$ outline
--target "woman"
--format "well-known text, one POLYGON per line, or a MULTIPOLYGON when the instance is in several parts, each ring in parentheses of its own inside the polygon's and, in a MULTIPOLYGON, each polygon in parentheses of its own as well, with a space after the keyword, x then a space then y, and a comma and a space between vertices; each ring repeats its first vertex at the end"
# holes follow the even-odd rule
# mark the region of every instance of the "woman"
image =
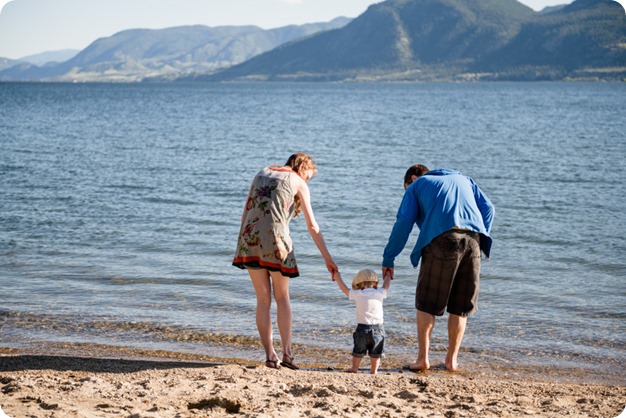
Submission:
POLYGON ((277 306, 277 320, 283 351, 283 356, 280 365, 297 370, 291 350, 292 328, 292 316, 289 292, 289 280, 299 276, 289 229, 289 222, 294 215, 304 214, 309 232, 325 261, 327 269, 332 274, 339 271, 326 246, 323 236, 315 219, 311 205, 309 189, 307 183, 316 172, 315 164, 308 154, 298 153, 290 156, 286 164, 281 167, 266 167, 257 174, 252 183, 242 217, 241 226, 236 253, 232 264, 242 269, 247 269, 254 287, 257 299, 256 318, 257 327, 266 353, 266 366, 272 368, 280 368, 278 356, 273 346, 270 312, 272 300, 272 287, 277 306))

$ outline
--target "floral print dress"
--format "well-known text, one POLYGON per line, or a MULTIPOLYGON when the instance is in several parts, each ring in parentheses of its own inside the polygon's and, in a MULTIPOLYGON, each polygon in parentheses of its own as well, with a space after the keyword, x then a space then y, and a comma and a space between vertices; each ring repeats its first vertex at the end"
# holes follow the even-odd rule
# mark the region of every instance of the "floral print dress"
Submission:
POLYGON ((235 255, 233 265, 242 269, 249 268, 261 268, 273 271, 279 271, 283 276, 292 277, 299 277, 299 272, 296 262, 289 230, 289 222, 292 217, 294 204, 294 196, 290 182, 290 175, 295 174, 291 169, 282 167, 266 167, 257 174, 253 180, 245 207, 235 255))

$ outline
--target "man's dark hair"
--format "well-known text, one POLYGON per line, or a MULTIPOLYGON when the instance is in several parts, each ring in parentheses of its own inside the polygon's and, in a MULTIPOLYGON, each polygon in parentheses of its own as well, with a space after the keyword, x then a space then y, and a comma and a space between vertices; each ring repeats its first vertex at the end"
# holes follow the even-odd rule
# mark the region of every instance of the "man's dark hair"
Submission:
POLYGON ((421 164, 413 164, 406 172, 404 178, 404 182, 405 188, 409 186, 414 180, 412 177, 415 176, 418 178, 430 171, 427 167, 421 164))

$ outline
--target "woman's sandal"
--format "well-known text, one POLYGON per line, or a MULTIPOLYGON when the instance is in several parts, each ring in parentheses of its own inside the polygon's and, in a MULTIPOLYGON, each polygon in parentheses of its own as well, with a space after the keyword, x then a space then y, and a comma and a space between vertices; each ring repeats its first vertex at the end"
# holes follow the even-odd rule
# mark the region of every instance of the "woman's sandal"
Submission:
POLYGON ((283 359, 287 358, 290 360, 288 361, 282 361, 280 364, 283 366, 293 370, 299 370, 299 367, 293 363, 294 357, 289 356, 284 354, 283 359))
POLYGON ((277 360, 271 360, 267 359, 265 363, 265 366, 269 368, 275 369, 279 369, 281 368, 277 360))

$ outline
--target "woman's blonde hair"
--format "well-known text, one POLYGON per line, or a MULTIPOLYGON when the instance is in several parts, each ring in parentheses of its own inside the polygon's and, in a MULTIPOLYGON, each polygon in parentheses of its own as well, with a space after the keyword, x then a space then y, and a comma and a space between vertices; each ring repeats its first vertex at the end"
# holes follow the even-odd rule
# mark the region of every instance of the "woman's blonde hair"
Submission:
MULTIPOLYGON (((305 171, 309 169, 315 170, 316 166, 312 158, 308 155, 304 153, 295 153, 290 156, 284 166, 289 167, 301 177, 304 177, 305 171)), ((296 195, 294 199, 294 211, 296 217, 301 213, 301 204, 299 196, 296 195)))

